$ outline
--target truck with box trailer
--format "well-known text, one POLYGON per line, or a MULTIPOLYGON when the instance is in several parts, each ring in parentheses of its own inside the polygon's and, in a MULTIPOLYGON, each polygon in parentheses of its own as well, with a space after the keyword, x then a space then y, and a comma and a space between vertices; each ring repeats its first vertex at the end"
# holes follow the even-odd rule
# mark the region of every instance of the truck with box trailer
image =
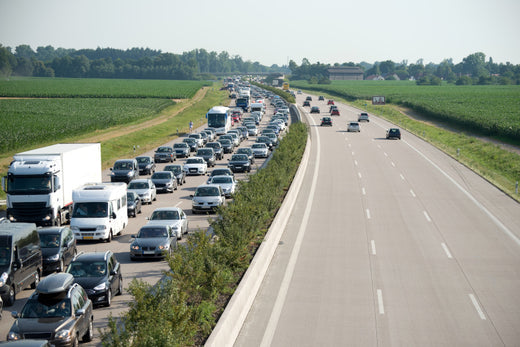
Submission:
POLYGON ((72 207, 72 191, 77 188, 87 183, 98 183, 102 182, 101 157, 100 143, 79 143, 77 144, 57 144, 15 154, 9 168, 6 176, 2 178, 2 186, 6 194, 6 203, 7 207, 6 218, 13 222, 27 222, 39 225, 59 225, 67 223, 70 219, 70 215, 72 207))

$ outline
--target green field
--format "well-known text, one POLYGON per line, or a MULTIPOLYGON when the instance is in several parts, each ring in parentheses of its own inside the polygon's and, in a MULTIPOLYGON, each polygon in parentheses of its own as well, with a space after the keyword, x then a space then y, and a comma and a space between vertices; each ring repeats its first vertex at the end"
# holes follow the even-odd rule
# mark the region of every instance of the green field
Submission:
POLYGON ((483 135, 504 139, 520 145, 520 86, 514 85, 507 85, 459 86, 448 84, 444 84, 440 86, 418 86, 412 81, 335 81, 330 85, 312 85, 302 81, 291 81, 291 88, 301 88, 338 96, 353 101, 359 99, 371 100, 372 96, 380 95, 385 96, 387 102, 405 106, 433 119, 444 121, 450 123, 468 131, 477 132, 483 135))
POLYGON ((202 87, 211 85, 211 82, 203 81, 146 80, 116 79, 92 79, 54 78, 11 78, 8 80, 4 79, 0 80, 0 97, 27 97, 50 98, 153 98, 176 99, 184 99, 193 97, 198 90, 202 87))

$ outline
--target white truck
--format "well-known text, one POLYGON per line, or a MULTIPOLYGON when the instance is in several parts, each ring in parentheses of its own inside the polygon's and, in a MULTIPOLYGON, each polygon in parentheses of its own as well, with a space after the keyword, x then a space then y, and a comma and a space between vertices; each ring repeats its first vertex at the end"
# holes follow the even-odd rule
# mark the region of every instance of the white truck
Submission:
POLYGON ((6 215, 7 219, 13 222, 31 222, 40 225, 60 225, 69 221, 72 207, 72 191, 86 183, 99 183, 102 179, 100 143, 86 143, 84 144, 58 144, 40 148, 16 154, 8 169, 7 176, 2 178, 2 187, 7 194, 6 201, 7 208, 6 215))
POLYGON ((127 187, 126 183, 121 182, 111 183, 87 184, 78 188, 73 191, 73 208, 71 222, 71 229, 73 232, 76 240, 105 240, 110 242, 115 235, 120 235, 128 223, 127 204, 127 187))

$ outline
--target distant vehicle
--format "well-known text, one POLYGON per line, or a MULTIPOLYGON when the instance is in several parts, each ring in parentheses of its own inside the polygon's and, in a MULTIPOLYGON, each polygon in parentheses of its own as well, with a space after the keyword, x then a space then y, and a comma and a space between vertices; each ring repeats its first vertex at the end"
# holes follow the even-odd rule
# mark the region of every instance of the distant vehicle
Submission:
POLYGON ((231 158, 229 160, 228 166, 234 173, 239 172, 250 172, 251 170, 251 164, 249 158, 247 154, 233 154, 231 158))
POLYGON ((207 164, 205 160, 201 157, 192 157, 187 159, 185 163, 184 168, 186 175, 202 175, 206 174, 207 170, 207 164))
POLYGON ((190 156, 190 153, 191 149, 188 143, 184 142, 180 142, 182 143, 175 143, 173 146, 174 152, 175 150, 176 157, 181 157, 185 158, 190 156))
POLYGON ((185 143, 190 147, 190 152, 196 152, 199 146, 196 140, 192 138, 184 138, 183 141, 185 143))
POLYGON ((351 122, 348 124, 347 131, 350 132, 360 132, 360 127, 358 122, 351 122))
POLYGON ((395 139, 395 138, 400 140, 401 138, 401 134, 400 129, 396 128, 391 128, 387 130, 386 135, 386 139, 395 139))
POLYGON ((177 180, 177 185, 182 185, 187 182, 186 181, 186 174, 184 170, 183 165, 179 164, 169 164, 171 165, 167 165, 164 167, 164 171, 172 171, 177 180))
POLYGON ((232 140, 228 139, 220 139, 217 141, 221 144, 224 153, 232 153, 234 148, 234 144, 233 144, 232 140))
POLYGON ((250 159, 251 164, 254 164, 255 162, 254 154, 252 148, 250 147, 242 147, 238 149, 237 148, 236 154, 244 154, 248 155, 249 161, 250 159))
MULTIPOLYGON (((231 129, 232 125, 232 118, 228 107, 220 106, 215 106, 208 111, 206 115, 208 122, 208 127, 214 128, 217 135, 221 135, 226 133, 231 129)), ((247 105, 242 107, 245 111, 249 107, 247 102, 247 105)), ((236 101, 238 107, 239 100, 243 99, 239 97, 236 101)))
POLYGON ((156 201, 156 188, 154 184, 150 178, 146 178, 142 179, 138 179, 133 181, 128 184, 127 190, 135 192, 140 198, 142 203, 145 204, 145 203, 152 204, 152 201, 156 201))
POLYGON ((186 215, 182 209, 178 207, 162 207, 154 210, 146 225, 166 225, 170 226, 172 230, 176 235, 177 239, 181 239, 183 235, 188 233, 188 221, 186 215))
POLYGON ((333 126, 333 123, 331 117, 323 117, 321 120, 321 124, 319 125, 324 126, 333 126))
POLYGON ((251 145, 251 147, 255 157, 258 157, 267 158, 269 154, 269 149, 267 144, 263 143, 255 143, 251 145))
POLYGON ((324 96, 320 95, 318 99, 320 101, 324 101, 324 96))
POLYGON ((215 212, 218 207, 224 205, 225 201, 225 197, 220 185, 211 185, 202 185, 197 187, 194 194, 189 196, 192 197, 192 213, 195 214, 200 211, 215 212))
POLYGON ((312 97, 311 96, 307 96, 306 99, 306 101, 312 101, 312 97))
MULTIPOLYGON (((154 159, 150 156, 140 156, 135 158, 138 164, 139 172, 140 175, 149 175, 155 172, 156 167, 154 159)), ((172 151, 171 147, 169 151, 172 151)))
POLYGON ((30 286, 34 289, 38 284, 42 274, 42 254, 36 224, 32 223, 7 223, 0 223, 0 271, 2 274, 0 277, 0 294, 6 306, 10 306, 14 304, 16 298, 16 294, 30 286))
POLYGON ((215 184, 220 186, 226 198, 230 198, 235 193, 237 184, 233 176, 227 175, 215 175, 217 176, 212 176, 209 181, 209 184, 215 184))
POLYGON ((157 192, 173 193, 177 188, 177 180, 172 171, 157 171, 152 175, 151 179, 154 184, 156 188, 157 192))
POLYGON ((290 88, 290 86, 288 82, 283 82, 282 89, 286 91, 288 91, 290 88))
POLYGON ((199 148, 197 151, 196 156, 198 157, 202 157, 206 162, 208 167, 211 167, 215 166, 216 160, 215 152, 214 152, 213 148, 207 147, 203 147, 205 148, 199 148))
POLYGON ((364 112, 363 112, 359 114, 358 118, 358 122, 365 121, 369 122, 369 117, 368 113, 364 112))
POLYGON ((302 94, 302 92, 303 91, 299 90, 297 92, 298 95, 302 94))
POLYGON ((128 191, 127 194, 127 210, 128 216, 136 217, 137 214, 142 212, 141 211, 142 207, 142 203, 140 198, 138 194, 132 191, 128 191))
POLYGON ((331 115, 335 115, 340 116, 340 113, 338 108, 334 108, 333 110, 332 108, 331 115))
POLYGON ((335 100, 329 99, 327 103, 327 105, 335 105, 334 101, 335 100))
POLYGON ((115 162, 113 168, 110 168, 111 172, 111 182, 123 182, 128 183, 134 179, 139 178, 139 167, 136 159, 120 159, 115 162))
POLYGON ((311 113, 320 113, 320 108, 317 106, 312 106, 310 112, 311 113))
POLYGON ((27 300, 20 313, 14 311, 10 314, 15 320, 7 336, 7 341, 12 341, 35 337, 44 337, 54 346, 78 346, 80 337, 84 342, 92 341, 94 332, 93 323, 93 303, 88 297, 86 292, 81 285, 74 283, 74 277, 68 273, 56 273, 48 276, 39 283, 33 293, 27 300))
POLYGON ((166 224, 148 225, 148 224, 140 228, 138 234, 132 236, 133 240, 130 246, 130 259, 133 261, 138 259, 163 258, 168 254, 171 255, 177 246, 177 236, 170 226, 166 224))
POLYGON ((156 162, 172 162, 177 159, 176 158, 176 151, 173 147, 169 146, 161 146, 156 149, 156 150, 154 154, 154 158, 156 162))
POLYGON ((307 100, 303 102, 303 107, 310 107, 311 106, 310 101, 307 100))
POLYGON ((76 242, 73 232, 68 226, 62 226, 58 227, 47 227, 38 229, 38 233, 40 238, 40 246, 42 253, 43 274, 48 274, 54 272, 63 272, 67 266, 77 253, 76 242))
POLYGON ((209 184, 210 181, 213 176, 225 175, 229 175, 230 176, 235 177, 233 172, 228 168, 227 167, 225 168, 217 168, 212 171, 211 174, 208 175, 209 177, 206 183, 209 184))
POLYGON ((216 160, 220 160, 223 159, 224 154, 222 146, 220 142, 214 141, 216 142, 209 142, 204 146, 207 148, 212 148, 215 154, 216 160))
POLYGON ((202 147, 204 145, 204 141, 202 135, 199 133, 193 133, 188 135, 188 138, 190 138, 194 139, 197 143, 198 147, 202 147))

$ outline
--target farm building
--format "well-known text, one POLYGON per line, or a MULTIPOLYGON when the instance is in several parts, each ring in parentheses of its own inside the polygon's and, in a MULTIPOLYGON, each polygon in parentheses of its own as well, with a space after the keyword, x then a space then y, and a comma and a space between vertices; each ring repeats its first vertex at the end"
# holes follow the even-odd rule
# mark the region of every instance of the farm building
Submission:
POLYGON ((328 69, 329 75, 329 79, 332 80, 363 80, 363 70, 358 67, 339 67, 337 68, 330 68, 328 69))

